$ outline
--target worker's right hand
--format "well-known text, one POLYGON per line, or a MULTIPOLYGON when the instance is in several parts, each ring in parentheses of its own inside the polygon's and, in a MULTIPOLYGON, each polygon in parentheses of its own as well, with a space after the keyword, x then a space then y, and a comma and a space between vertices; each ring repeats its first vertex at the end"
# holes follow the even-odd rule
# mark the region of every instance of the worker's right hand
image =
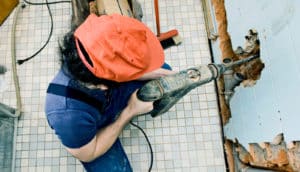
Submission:
POLYGON ((131 117, 137 116, 149 112, 153 109, 153 101, 148 102, 142 101, 137 98, 137 89, 131 96, 128 102, 127 109, 130 113, 131 117))

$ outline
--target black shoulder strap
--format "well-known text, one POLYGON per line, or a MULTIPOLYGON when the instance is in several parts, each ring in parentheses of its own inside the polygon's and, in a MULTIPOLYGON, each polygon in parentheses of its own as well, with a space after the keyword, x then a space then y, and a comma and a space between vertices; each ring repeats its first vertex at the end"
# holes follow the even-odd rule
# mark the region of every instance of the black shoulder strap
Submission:
POLYGON ((104 102, 101 101, 93 97, 92 97, 85 93, 77 89, 75 89, 71 87, 58 84, 55 84, 51 83, 48 88, 47 90, 47 94, 48 93, 56 95, 63 96, 81 101, 86 103, 94 107, 100 111, 101 113, 102 111, 104 102))

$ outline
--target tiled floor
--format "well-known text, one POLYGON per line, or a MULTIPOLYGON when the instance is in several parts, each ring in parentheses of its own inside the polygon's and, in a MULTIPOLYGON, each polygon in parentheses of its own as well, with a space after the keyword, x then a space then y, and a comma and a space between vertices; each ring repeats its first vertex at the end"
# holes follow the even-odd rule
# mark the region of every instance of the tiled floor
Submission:
MULTIPOLYGON (((135 121, 143 128, 148 135, 154 150, 154 162, 153 171, 170 171, 221 172, 225 171, 225 166, 221 135, 221 131, 214 82, 193 90, 187 95, 168 112, 162 116, 153 119, 149 116, 138 117, 135 121)), ((44 113, 44 101, 47 85, 59 68, 59 58, 57 52, 58 45, 57 41, 59 36, 68 31, 70 22, 71 10, 69 3, 50 5, 54 20, 54 32, 50 42, 42 52, 32 60, 18 67, 23 108, 23 112, 18 124, 16 143, 16 151, 15 170, 25 172, 46 172, 50 171, 57 172, 79 172, 83 171, 81 164, 66 152, 48 125, 44 113)), ((206 35, 201 4, 201 0, 160 0, 160 6, 161 28, 162 32, 177 28, 184 42, 179 46, 165 50, 167 62, 177 71, 198 64, 209 64, 211 60, 206 35)), ((46 6, 27 6, 19 12, 16 35, 17 45, 17 58, 22 59, 34 53, 46 41, 50 27, 50 20, 46 6)), ((134 171, 147 171, 150 158, 149 150, 145 139, 141 132, 132 126, 127 126, 122 134, 121 138, 132 165, 134 171)), ((0 63, 6 65, 9 70, 5 75, 6 87, 1 89, 0 102, 15 107, 16 101, 12 77, 10 50, 11 29, 13 20, 12 14, 0 28, 0 63)), ((141 0, 144 16, 143 21, 155 32, 155 20, 153 10, 153 1, 141 0)))

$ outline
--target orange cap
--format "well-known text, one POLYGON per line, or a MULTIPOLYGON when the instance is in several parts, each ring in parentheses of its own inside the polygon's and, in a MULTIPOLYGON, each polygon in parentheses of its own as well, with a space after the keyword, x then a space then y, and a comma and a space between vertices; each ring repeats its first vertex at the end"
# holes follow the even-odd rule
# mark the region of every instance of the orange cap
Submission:
POLYGON ((103 15, 99 17, 94 14, 90 14, 87 18, 76 30, 74 34, 78 53, 85 66, 97 77, 119 82, 123 82, 137 79, 146 73, 152 71, 161 67, 164 62, 164 53, 161 44, 153 32, 144 24, 136 19, 125 16, 122 16, 118 14, 108 15, 103 15), (80 42, 90 59, 91 64, 89 62, 80 48, 80 42))

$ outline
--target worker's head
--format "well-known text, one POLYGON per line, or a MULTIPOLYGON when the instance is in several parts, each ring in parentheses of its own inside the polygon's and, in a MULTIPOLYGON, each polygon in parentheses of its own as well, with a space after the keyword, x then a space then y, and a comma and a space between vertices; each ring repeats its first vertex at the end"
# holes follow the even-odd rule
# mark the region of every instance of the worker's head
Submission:
POLYGON ((136 19, 116 14, 110 15, 106 15, 99 17, 92 13, 75 31, 74 35, 75 37, 75 42, 79 56, 82 61, 89 71, 99 78, 119 82, 124 82, 137 79, 146 73, 152 71, 161 67, 164 61, 164 53, 161 44, 155 35, 147 26, 136 19))
POLYGON ((74 35, 72 31, 66 34, 60 43, 61 63, 61 65, 65 72, 66 72, 70 75, 71 75, 76 79, 84 83, 87 83, 95 85, 102 84, 109 86, 113 86, 117 84, 116 82, 111 81, 103 79, 97 77, 91 72, 90 72, 81 60, 77 52, 77 48, 76 48, 74 35))

